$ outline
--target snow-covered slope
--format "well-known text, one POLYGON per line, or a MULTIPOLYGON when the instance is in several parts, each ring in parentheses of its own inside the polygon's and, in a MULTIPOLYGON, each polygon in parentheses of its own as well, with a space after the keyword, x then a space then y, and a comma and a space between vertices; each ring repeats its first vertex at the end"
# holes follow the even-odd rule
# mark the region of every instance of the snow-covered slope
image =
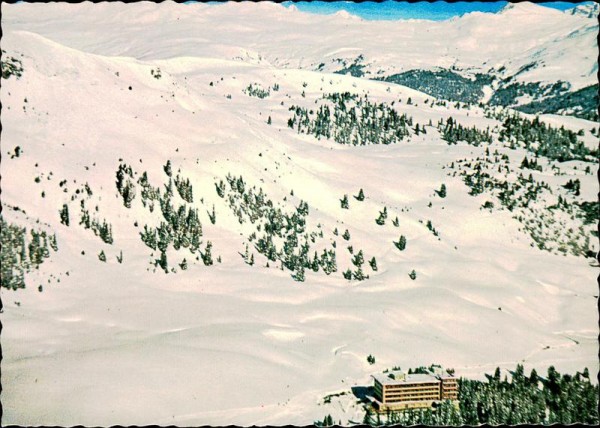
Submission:
MULTIPOLYGON (((434 104, 432 97, 402 86, 312 70, 324 59, 363 53, 372 70, 439 64, 452 65, 460 55, 463 65, 510 63, 523 48, 500 42, 486 53, 458 32, 487 32, 475 15, 430 26, 431 33, 421 34, 416 23, 370 23, 339 15, 315 17, 271 4, 183 5, 177 4, 3 4, 3 50, 23 63, 23 75, 2 80, 2 217, 27 229, 43 227, 56 234, 59 249, 26 277, 26 289, 2 290, 2 385, 3 423, 24 425, 203 424, 309 424, 329 413, 345 422, 362 417, 360 407, 334 408, 320 405, 326 393, 370 383, 369 374, 393 366, 412 367, 436 362, 455 369, 462 376, 481 377, 496 367, 513 368, 517 362, 543 371, 549 364, 566 371, 597 368, 597 269, 585 258, 539 250, 510 211, 481 209, 491 195, 470 196, 460 176, 453 176, 449 164, 484 156, 485 146, 447 145, 435 125, 451 116, 463 125, 494 129, 502 121, 485 117, 483 109, 434 104), (310 208, 306 228, 325 232, 316 246, 337 242, 338 273, 307 272, 305 282, 297 282, 255 250, 247 235, 256 227, 247 220, 243 225, 214 187, 229 174, 243 177, 247 187, 256 186, 289 212, 305 200, 310 208), (215 264, 206 266, 183 251, 168 250, 169 263, 178 272, 166 274, 152 264, 157 255, 139 239, 144 225, 158 225, 160 209, 151 212, 141 204, 140 187, 130 209, 125 207, 115 185, 117 167, 124 162, 162 190, 168 179, 162 169, 167 161, 193 184, 194 202, 203 225, 202 251, 210 240, 215 264), (287 127, 293 105, 316 109, 324 93, 348 92, 364 95, 408 115, 428 131, 396 144, 353 147, 299 133, 287 127), (352 266, 348 245, 377 260, 378 271, 365 267, 369 280, 348 282, 341 273, 352 266), (111 223, 115 242, 108 245, 80 224, 80 203, 84 200, 92 215, 111 223), (243 92, 250 84, 272 89, 264 100, 243 92), (430 40, 432 55, 419 54, 414 40, 430 40), (59 213, 64 203, 70 207, 71 226, 62 225, 59 213), (248 243, 256 261, 252 267, 241 258, 248 243), (374 222, 385 206, 389 217, 384 227, 374 222), (405 252, 393 246, 402 233, 408 241, 405 252), (448 189, 445 199, 434 193, 443 182, 448 189), (351 197, 362 188, 367 198, 362 203, 351 197), (350 209, 341 209, 339 199, 350 196, 350 209), (347 228, 352 237, 347 242, 340 235, 347 228), (367 363, 369 353, 377 358, 374 366, 367 363), (426 227, 430 219, 439 237, 426 227), (187 256, 188 270, 178 267, 187 256), (216 223, 209 220, 214 205, 216 223)), ((594 176, 583 172, 589 162, 575 161, 559 164, 540 157, 544 172, 531 171, 536 180, 549 182, 556 195, 568 196, 561 186, 570 178, 581 179, 581 195, 572 201, 595 201, 597 188, 594 176)), ((553 125, 584 131, 583 142, 594 148, 593 121, 554 116, 541 119, 553 125)), ((495 139, 489 149, 509 156, 512 181, 527 151, 508 148, 495 139)), ((566 18, 553 12, 525 25, 547 29, 566 18)), ((589 24, 583 17, 569 16, 570 21, 552 29, 557 34, 589 24)), ((582 65, 570 62, 565 79, 577 84, 582 65)), ((583 55, 574 47, 568 48, 571 55, 583 55)))

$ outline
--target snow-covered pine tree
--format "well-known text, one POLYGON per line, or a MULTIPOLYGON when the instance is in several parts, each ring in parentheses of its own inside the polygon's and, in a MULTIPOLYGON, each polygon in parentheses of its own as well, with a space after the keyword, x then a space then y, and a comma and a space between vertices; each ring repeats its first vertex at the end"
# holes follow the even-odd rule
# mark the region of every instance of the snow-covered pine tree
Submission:
POLYGON ((353 257, 352 262, 356 267, 360 268, 364 262, 364 257, 363 252, 362 250, 358 250, 360 251, 353 257))
POLYGON ((61 210, 59 212, 60 214, 61 224, 63 224, 67 226, 69 226, 70 222, 70 218, 69 213, 68 206, 67 204, 63 204, 63 206, 61 210))
POLYGON ((172 170, 171 161, 169 160, 167 160, 167 163, 163 166, 164 171, 168 177, 172 177, 172 170))
POLYGON ((384 210, 379 213, 379 217, 375 220, 378 225, 384 225, 387 218, 387 207, 384 207, 384 210))
POLYGON ((364 193, 362 188, 361 188, 357 196, 355 196, 355 199, 359 201, 364 201, 365 198, 364 193))
POLYGON ((298 267, 295 273, 290 276, 294 279, 294 281, 300 282, 304 282, 305 280, 305 270, 303 266, 298 266, 298 267))
POLYGON ((446 188, 445 184, 442 184, 439 191, 436 191, 436 192, 440 198, 445 198, 446 196, 446 188))
POLYGON ((341 204, 341 208, 344 209, 349 209, 349 203, 347 194, 345 194, 343 198, 340 200, 341 204))
POLYGON ((403 251, 406 247, 406 239, 404 235, 401 235, 398 242, 396 242, 394 241, 395 246, 401 251, 403 251))
POLYGON ((210 220, 212 224, 215 224, 216 222, 216 216, 215 207, 213 203, 212 212, 207 212, 210 220))
MULTIPOLYGON (((211 241, 207 241, 206 247, 204 252, 201 255, 203 262, 206 266, 210 266, 213 265, 212 255, 211 251, 212 247, 212 245, 211 241)), ((252 263, 250 263, 252 266, 253 262, 253 257, 252 259, 252 263)))
POLYGON ((163 251, 161 251, 160 259, 155 260, 155 266, 158 266, 162 268, 164 272, 168 274, 169 272, 168 267, 168 263, 166 253, 163 251))

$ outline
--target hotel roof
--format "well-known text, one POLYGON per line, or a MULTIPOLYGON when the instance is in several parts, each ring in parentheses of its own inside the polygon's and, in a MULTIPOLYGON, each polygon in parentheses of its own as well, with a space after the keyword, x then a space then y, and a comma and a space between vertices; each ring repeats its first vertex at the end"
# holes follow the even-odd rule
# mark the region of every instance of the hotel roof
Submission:
POLYGON ((433 374, 407 374, 403 372, 394 371, 396 372, 384 373, 378 373, 371 376, 383 385, 411 384, 414 383, 436 383, 440 382, 440 378, 447 379, 454 378, 453 376, 447 375, 441 376, 433 374))

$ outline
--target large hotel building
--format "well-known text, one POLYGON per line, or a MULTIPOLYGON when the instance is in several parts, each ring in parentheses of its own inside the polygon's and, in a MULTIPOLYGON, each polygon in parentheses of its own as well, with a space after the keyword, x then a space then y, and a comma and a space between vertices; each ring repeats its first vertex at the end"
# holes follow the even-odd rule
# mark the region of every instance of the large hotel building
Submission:
POLYGON ((398 371, 393 372, 373 375, 374 383, 374 398, 372 402, 374 409, 380 411, 390 411, 430 407, 435 403, 445 400, 458 401, 458 389, 457 380, 453 375, 443 374, 408 374, 398 371))

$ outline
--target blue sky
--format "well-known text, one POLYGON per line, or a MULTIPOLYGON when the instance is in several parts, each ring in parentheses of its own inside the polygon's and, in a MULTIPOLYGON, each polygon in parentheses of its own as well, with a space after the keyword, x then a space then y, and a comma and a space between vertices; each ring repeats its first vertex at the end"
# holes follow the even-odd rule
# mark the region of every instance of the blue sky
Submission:
MULTIPOLYGON (((321 1, 303 1, 295 2, 287 1, 282 4, 286 6, 293 4, 301 11, 322 14, 329 14, 345 10, 364 19, 386 19, 390 20, 415 18, 435 20, 442 20, 474 11, 491 12, 497 12, 509 2, 505 1, 489 2, 466 2, 448 3, 443 1, 410 3, 399 1, 392 1, 388 0, 380 3, 372 2, 357 3, 346 1, 325 2, 321 1)), ((577 3, 561 2, 546 2, 537 4, 561 10, 569 9, 575 7, 577 3)))

